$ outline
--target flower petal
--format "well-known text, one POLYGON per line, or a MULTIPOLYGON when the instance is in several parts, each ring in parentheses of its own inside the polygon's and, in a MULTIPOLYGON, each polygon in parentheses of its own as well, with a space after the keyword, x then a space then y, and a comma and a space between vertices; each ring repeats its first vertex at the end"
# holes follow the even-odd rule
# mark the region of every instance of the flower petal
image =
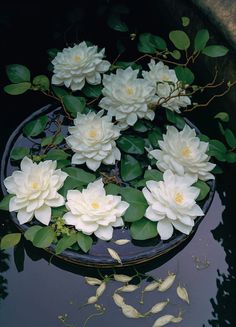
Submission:
POLYGON ((36 210, 35 211, 35 218, 43 224, 48 225, 50 221, 51 217, 51 208, 46 205, 44 205, 36 210))
POLYGON ((157 225, 157 230, 162 240, 167 240, 172 236, 173 232, 173 228, 172 223, 170 223, 168 219, 164 219, 160 221, 159 221, 157 225))

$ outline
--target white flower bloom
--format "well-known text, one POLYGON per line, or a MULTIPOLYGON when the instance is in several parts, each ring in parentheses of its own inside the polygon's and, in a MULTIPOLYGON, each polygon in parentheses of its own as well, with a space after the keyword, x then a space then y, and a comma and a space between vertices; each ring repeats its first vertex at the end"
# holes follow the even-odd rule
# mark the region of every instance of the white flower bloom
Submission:
POLYGON ((174 228, 187 235, 190 233, 194 225, 194 219, 199 216, 203 216, 204 214, 201 208, 196 204, 196 200, 200 192, 198 188, 191 186, 198 179, 189 175, 180 176, 173 174, 169 169, 163 173, 163 181, 157 182, 153 181, 149 181, 146 183, 147 187, 143 189, 143 193, 149 205, 144 216, 151 220, 157 222, 157 230, 162 240, 167 240, 173 235, 174 228))
POLYGON ((111 64, 107 61, 103 60, 105 49, 102 49, 99 53, 97 46, 87 46, 85 42, 81 42, 81 43, 73 47, 69 47, 62 50, 62 52, 58 52, 56 56, 52 61, 54 67, 52 79, 52 84, 58 85, 62 85, 64 84, 67 88, 71 88, 73 91, 80 90, 84 87, 85 81, 90 84, 97 85, 101 83, 101 73, 107 72, 111 64))
POLYGON ((150 83, 149 81, 137 77, 139 71, 129 67, 124 70, 117 68, 116 74, 106 75, 103 76, 103 82, 104 88, 102 92, 104 96, 101 100, 99 104, 100 107, 108 111, 108 115, 113 116, 118 121, 120 126, 124 129, 135 124, 138 118, 145 118, 153 121, 155 115, 154 111, 150 109, 148 105, 154 101, 155 89, 150 83))
POLYGON ((111 117, 107 116, 101 117, 104 111, 102 110, 97 113, 91 112, 85 115, 78 113, 77 117, 74 121, 75 126, 69 127, 68 130, 72 134, 65 139, 67 143, 75 153, 72 158, 72 164, 81 164, 85 163, 89 169, 96 171, 102 163, 109 165, 115 164, 115 160, 120 160, 121 155, 119 150, 116 146, 115 140, 119 138, 120 134, 120 129, 111 122, 111 117))
POLYGON ((126 202, 121 200, 121 196, 106 195, 102 179, 100 179, 90 184, 81 192, 77 190, 69 190, 67 194, 67 199, 66 206, 69 211, 63 217, 66 224, 75 226, 77 230, 81 231, 85 234, 90 235, 93 233, 99 238, 106 241, 111 239, 113 234, 113 227, 119 227, 124 225, 123 221, 121 217, 130 205, 126 202))
POLYGON ((156 89, 157 99, 156 103, 172 111, 177 111, 175 112, 180 113, 180 108, 186 107, 192 103, 189 97, 185 95, 185 90, 181 88, 181 87, 174 70, 169 68, 168 66, 163 64, 163 62, 158 62, 157 65, 153 59, 152 59, 148 66, 150 70, 148 71, 144 71, 143 74, 144 79, 150 82, 156 89))
POLYGON ((12 175, 4 180, 4 185, 6 186, 8 193, 16 195, 10 199, 9 208, 10 212, 14 211, 18 212, 17 217, 21 225, 28 222, 35 216, 37 220, 46 225, 49 224, 51 217, 51 207, 58 207, 64 205, 65 201, 63 197, 57 192, 63 185, 65 180, 68 175, 59 169, 55 169, 57 165, 56 161, 47 160, 38 164, 33 162, 28 157, 24 157, 21 163, 21 171, 14 171, 12 175))
POLYGON ((157 160, 156 166, 162 171, 169 169, 175 173, 179 175, 183 175, 186 173, 188 173, 195 176, 199 179, 206 181, 210 179, 214 179, 214 177, 210 172, 215 166, 215 164, 209 162, 210 157, 206 153, 209 146, 209 142, 202 142, 196 135, 196 131, 192 129, 186 124, 184 128, 180 133, 174 126, 167 126, 167 133, 163 135, 163 141, 158 141, 161 150, 153 150, 148 153, 157 160))

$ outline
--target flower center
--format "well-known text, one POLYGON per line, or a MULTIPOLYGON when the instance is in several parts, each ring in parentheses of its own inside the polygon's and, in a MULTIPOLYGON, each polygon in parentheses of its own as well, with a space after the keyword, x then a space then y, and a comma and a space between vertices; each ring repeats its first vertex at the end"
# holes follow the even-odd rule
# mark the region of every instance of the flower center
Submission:
POLYGON ((40 186, 38 182, 33 182, 31 186, 33 187, 31 188, 35 190, 39 189, 40 186))
POLYGON ((127 94, 129 95, 133 95, 134 93, 134 89, 131 87, 126 87, 127 94))
POLYGON ((77 54, 74 58, 74 59, 76 62, 80 62, 81 61, 81 57, 78 55, 77 54))
POLYGON ((182 204, 184 200, 183 194, 179 192, 178 191, 175 195, 175 202, 178 204, 182 204))
POLYGON ((162 75, 162 80, 165 81, 170 81, 170 79, 169 75, 165 74, 162 75))
POLYGON ((96 209, 100 208, 100 206, 98 202, 97 201, 93 201, 92 204, 91 204, 94 209, 96 209))
POLYGON ((186 146, 182 148, 181 152, 182 156, 186 157, 187 158, 190 156, 191 152, 191 151, 188 146, 186 146))
POLYGON ((95 138, 97 135, 97 131, 95 129, 91 129, 89 132, 89 136, 92 138, 95 138))

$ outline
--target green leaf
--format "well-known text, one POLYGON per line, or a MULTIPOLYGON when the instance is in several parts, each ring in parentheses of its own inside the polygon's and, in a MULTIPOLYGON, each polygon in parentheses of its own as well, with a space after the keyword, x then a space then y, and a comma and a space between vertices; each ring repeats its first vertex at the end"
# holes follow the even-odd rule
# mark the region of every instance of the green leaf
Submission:
POLYGON ((59 254, 70 247, 75 243, 76 243, 77 239, 77 234, 75 233, 73 234, 64 236, 63 238, 59 240, 56 246, 55 252, 57 256, 58 253, 59 254))
POLYGON ((114 64, 116 65, 111 65, 113 66, 109 69, 111 70, 119 68, 127 69, 126 68, 130 67, 134 70, 138 69, 138 71, 141 67, 140 65, 134 62, 118 61, 114 64))
POLYGON ((66 159, 62 159, 64 160, 57 160, 57 169, 59 169, 69 166, 71 163, 71 161, 66 159))
POLYGON ((140 220, 133 223, 132 224, 130 228, 131 235, 133 239, 138 240, 145 240, 153 238, 157 236, 157 223, 144 218, 140 220))
POLYGON ((139 37, 138 50, 143 53, 149 53, 153 54, 157 52, 157 50, 162 50, 160 51, 166 50, 167 46, 165 40, 158 36, 148 33, 143 33, 139 35, 139 37))
POLYGON ((158 181, 162 181, 163 179, 163 172, 157 171, 159 170, 152 169, 150 170, 146 170, 144 176, 144 178, 146 181, 151 180, 158 181))
POLYGON ((105 186, 106 194, 116 195, 121 194, 121 187, 115 184, 109 183, 111 184, 108 184, 105 186))
POLYGON ((63 216, 67 211, 67 210, 65 206, 62 206, 58 207, 52 208, 52 218, 59 218, 63 217, 63 216))
POLYGON ((38 231, 36 233, 33 240, 33 245, 39 248, 45 248, 49 247, 56 237, 56 234, 52 227, 48 226, 49 227, 43 227, 38 231))
POLYGON ((70 177, 67 177, 62 188, 59 191, 59 192, 62 196, 66 198, 68 190, 71 190, 76 189, 81 191, 83 188, 83 184, 82 184, 75 179, 70 177))
POLYGON ((121 150, 127 153, 134 154, 143 154, 144 152, 144 145, 145 145, 144 141, 145 140, 140 137, 131 135, 125 135, 121 137, 116 141, 118 145, 121 150))
POLYGON ((67 95, 62 98, 63 99, 63 103, 65 106, 67 110, 71 115, 74 119, 76 117, 78 112, 81 113, 83 113, 84 110, 86 105, 86 101, 84 97, 76 97, 71 95, 67 95))
POLYGON ((1 242, 0 246, 1 250, 5 250, 13 247, 19 243, 21 238, 21 233, 12 233, 4 236, 3 237, 1 240, 1 242))
POLYGON ((186 84, 192 84, 195 78, 195 77, 192 71, 187 67, 184 67, 178 66, 175 68, 175 72, 178 79, 179 80, 186 84))
POLYGON ((134 131, 143 133, 149 130, 148 129, 148 128, 145 123, 139 120, 132 126, 132 127, 134 131))
POLYGON ((197 201, 200 201, 205 199, 208 194, 210 190, 210 188, 207 183, 203 182, 205 181, 198 180, 197 182, 193 184, 193 186, 198 188, 200 189, 200 193, 197 199, 197 201))
POLYGON ((228 53, 229 49, 223 46, 219 45, 211 45, 206 47, 205 47, 202 52, 204 54, 210 57, 220 57, 226 55, 228 53))
POLYGON ((86 84, 82 90, 82 91, 85 95, 87 97, 95 98, 99 97, 102 93, 103 86, 101 85, 94 85, 86 84))
POLYGON ((122 21, 119 14, 115 14, 113 13, 109 15, 108 18, 107 22, 109 27, 117 31, 122 32, 127 32, 129 29, 127 25, 124 21, 122 21))
POLYGON ((138 177, 142 174, 142 169, 140 163, 133 157, 129 155, 124 155, 124 157, 121 161, 121 176, 124 181, 130 181, 138 177))
POLYGON ((89 236, 82 233, 83 232, 78 232, 77 235, 77 242, 79 246, 82 250, 83 252, 87 253, 90 249, 92 247, 93 241, 92 237, 89 236))
POLYGON ((43 132, 48 122, 48 118, 45 114, 45 116, 41 116, 41 117, 26 124, 23 129, 23 133, 27 136, 29 137, 33 137, 37 136, 43 132))
POLYGON ((218 160, 223 162, 226 161, 226 157, 227 149, 223 143, 217 140, 210 140, 209 143, 209 149, 208 154, 211 156, 213 156, 218 160))
POLYGON ((29 82, 23 82, 21 83, 15 84, 11 84, 7 85, 4 87, 4 91, 8 94, 13 95, 19 95, 24 93, 31 88, 31 83, 29 82))
POLYGON ((206 135, 205 134, 202 134, 198 135, 198 136, 200 140, 201 141, 205 142, 209 142, 210 138, 206 135))
POLYGON ((229 122, 230 118, 229 119, 229 114, 225 112, 220 112, 213 117, 216 119, 218 119, 222 121, 223 122, 229 122))
POLYGON ((232 148, 236 148, 236 138, 233 132, 228 127, 226 130, 225 128, 224 134, 227 144, 232 148))
POLYGON ((52 85, 51 87, 53 91, 54 94, 59 98, 63 98, 63 97, 68 95, 68 91, 65 89, 61 87, 55 86, 52 85))
POLYGON ((216 174, 222 174, 223 172, 222 168, 220 166, 216 165, 212 171, 210 172, 215 175, 216 174))
POLYGON ((51 144, 57 145, 61 143, 64 139, 64 136, 61 134, 59 134, 55 136, 54 135, 52 136, 48 136, 42 139, 41 142, 41 146, 43 147, 49 145, 53 145, 51 144))
POLYGON ((174 59, 179 60, 181 58, 181 54, 179 50, 175 50, 171 52, 170 53, 170 54, 174 59))
POLYGON ((34 78, 32 82, 35 87, 40 90, 44 91, 48 91, 50 87, 50 82, 47 76, 45 75, 39 75, 35 77, 34 78))
POLYGON ((190 44, 190 40, 188 36, 184 31, 180 30, 174 30, 169 33, 169 38, 176 48, 180 50, 187 50, 189 48, 190 44))
POLYGON ((187 27, 189 25, 190 21, 189 17, 184 16, 182 17, 181 18, 181 19, 183 27, 187 27))
POLYGON ((96 179, 96 175, 91 173, 89 173, 84 170, 80 168, 72 167, 65 167, 67 168, 63 168, 63 171, 67 173, 71 178, 75 180, 80 184, 84 185, 88 185, 90 183, 95 181, 96 179))
POLYGON ((63 150, 59 149, 54 149, 50 150, 47 154, 45 158, 45 160, 63 160, 67 159, 70 155, 63 150))
POLYGON ((42 226, 36 225, 31 227, 30 227, 25 231, 24 236, 26 239, 27 240, 33 242, 35 236, 37 232, 43 228, 42 226))
POLYGON ((163 135, 160 129, 161 128, 154 128, 156 129, 148 133, 148 139, 153 147, 155 148, 159 147, 159 143, 158 142, 163 139, 163 135))
POLYGON ((25 66, 17 64, 11 64, 6 67, 6 72, 7 76, 12 83, 30 82, 30 73, 29 69, 25 66))
POLYGON ((176 114, 170 110, 168 109, 166 109, 166 116, 167 120, 175 125, 180 129, 183 129, 186 124, 185 120, 178 114, 176 114))
POLYGON ((7 211, 9 211, 9 205, 10 199, 15 195, 9 194, 5 196, 0 202, 0 210, 7 211))
POLYGON ((47 53, 50 61, 52 61, 56 56, 59 51, 60 53, 60 50, 56 48, 51 48, 47 50, 47 53))
POLYGON ((194 50, 197 51, 202 51, 205 47, 209 39, 209 34, 208 30, 204 29, 202 29, 197 32, 197 33, 194 40, 194 50))
POLYGON ((236 153, 230 152, 229 151, 226 155, 226 161, 229 163, 235 163, 236 161, 236 153))
POLYGON ((143 217, 148 206, 147 202, 142 192, 136 189, 129 187, 125 188, 121 188, 121 194, 125 201, 129 203, 129 206, 124 215, 124 220, 128 222, 133 222, 143 218, 143 217))
POLYGON ((10 156, 10 158, 13 160, 17 160, 15 161, 23 159, 24 157, 29 155, 30 153, 30 149, 25 147, 18 147, 16 148, 15 148, 11 151, 10 156))

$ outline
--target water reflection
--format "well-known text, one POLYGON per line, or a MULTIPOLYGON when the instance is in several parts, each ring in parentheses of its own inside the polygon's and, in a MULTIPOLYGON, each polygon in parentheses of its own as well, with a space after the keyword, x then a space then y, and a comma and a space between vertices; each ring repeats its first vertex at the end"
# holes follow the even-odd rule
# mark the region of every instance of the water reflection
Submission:
MULTIPOLYGON (((4 251, 1 251, 0 249, 0 304, 1 302, 1 298, 2 300, 6 298, 8 294, 7 287, 7 280, 2 274, 6 272, 9 268, 9 254, 4 251)), ((6 225, 3 223, 2 222, 0 229, 0 238, 7 233, 6 225)))

